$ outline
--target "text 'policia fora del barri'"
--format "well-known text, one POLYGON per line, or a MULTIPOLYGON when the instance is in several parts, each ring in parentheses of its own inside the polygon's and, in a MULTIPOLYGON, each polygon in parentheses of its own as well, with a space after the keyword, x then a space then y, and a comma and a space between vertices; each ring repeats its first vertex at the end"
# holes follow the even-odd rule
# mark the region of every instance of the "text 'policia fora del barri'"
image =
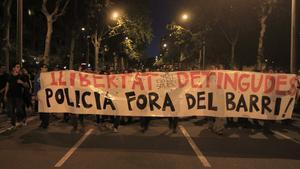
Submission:
POLYGON ((275 74, 259 73, 236 71, 211 71, 206 71, 159 72, 155 72, 103 75, 71 71, 60 71, 44 73, 41 76, 41 85, 42 89, 39 94, 40 101, 39 108, 41 112, 53 112, 60 113, 69 112, 81 114, 99 114, 133 116, 159 116, 163 117, 174 116, 205 116, 228 117, 244 117, 262 119, 285 119, 291 117, 295 96, 297 89, 297 76, 288 74, 275 74))

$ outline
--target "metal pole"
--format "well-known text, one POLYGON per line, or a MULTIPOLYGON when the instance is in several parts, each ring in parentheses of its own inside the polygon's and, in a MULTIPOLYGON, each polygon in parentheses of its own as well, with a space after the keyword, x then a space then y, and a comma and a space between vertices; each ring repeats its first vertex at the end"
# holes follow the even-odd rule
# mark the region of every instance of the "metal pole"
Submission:
POLYGON ((90 43, 89 45, 90 40, 88 37, 87 42, 87 56, 86 61, 87 63, 91 62, 89 61, 90 55, 90 43))
MULTIPOLYGON (((199 65, 199 69, 201 69, 201 65, 202 55, 202 48, 200 48, 199 51, 199 57, 198 61, 199 65)), ((204 69, 203 67, 202 69, 204 69)))
POLYGON ((22 67, 22 63, 23 55, 22 57, 23 51, 23 0, 17 0, 17 59, 16 59, 21 65, 22 67))
POLYGON ((203 69, 205 69, 205 64, 206 50, 206 43, 204 39, 203 44, 203 69))
POLYGON ((290 55, 290 73, 296 73, 296 68, 297 70, 296 63, 296 0, 292 0, 291 7, 291 38, 290 55))

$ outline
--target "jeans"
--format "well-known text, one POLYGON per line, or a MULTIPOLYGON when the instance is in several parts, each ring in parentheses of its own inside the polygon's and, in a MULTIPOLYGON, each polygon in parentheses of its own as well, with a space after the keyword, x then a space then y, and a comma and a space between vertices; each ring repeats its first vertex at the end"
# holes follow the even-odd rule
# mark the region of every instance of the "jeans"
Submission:
POLYGON ((169 129, 176 130, 178 125, 178 117, 170 117, 168 118, 169 124, 169 129))
POLYGON ((74 131, 75 130, 77 130, 78 126, 78 120, 83 128, 84 126, 84 115, 80 114, 80 115, 75 114, 71 114, 71 118, 74 131))
POLYGON ((149 125, 151 118, 152 117, 141 117, 140 121, 141 119, 141 126, 143 130, 144 131, 148 130, 149 125))
POLYGON ((48 113, 40 113, 40 118, 41 122, 40 127, 44 128, 44 129, 48 128, 49 124, 50 114, 48 113))
POLYGON ((24 102, 22 97, 18 98, 20 97, 12 97, 8 98, 9 114, 10 112, 11 119, 11 123, 14 127, 16 124, 17 119, 18 121, 23 120, 22 118, 26 117, 25 112, 23 110, 24 102))

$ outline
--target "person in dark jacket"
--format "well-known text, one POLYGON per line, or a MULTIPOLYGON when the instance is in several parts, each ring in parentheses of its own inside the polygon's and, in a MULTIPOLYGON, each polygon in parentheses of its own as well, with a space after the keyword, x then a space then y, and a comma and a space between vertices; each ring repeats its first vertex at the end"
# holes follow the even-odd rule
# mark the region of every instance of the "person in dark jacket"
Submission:
MULTIPOLYGON (((34 80, 34 85, 33 100, 34 98, 37 102, 38 100, 38 94, 37 94, 41 87, 40 86, 40 74, 43 72, 47 72, 48 70, 48 65, 44 64, 43 63, 40 67, 39 73, 36 76, 34 80)), ((40 117, 41 123, 39 127, 45 129, 47 129, 49 125, 49 120, 50 114, 46 112, 38 112, 40 113, 40 117)))
POLYGON ((26 87, 24 87, 23 98, 24 102, 23 107, 23 115, 22 113, 21 118, 22 120, 24 125, 27 125, 26 121, 27 117, 27 113, 32 106, 31 97, 32 99, 31 92, 32 88, 32 84, 30 78, 30 76, 28 72, 25 68, 22 68, 21 71, 21 79, 25 84, 26 82, 26 87))
POLYGON ((12 68, 11 75, 10 75, 7 83, 6 84, 5 92, 4 96, 4 100, 7 101, 7 102, 9 106, 9 110, 11 117, 11 123, 13 127, 12 129, 16 128, 17 124, 17 120, 18 121, 22 120, 19 118, 24 114, 23 111, 24 99, 23 101, 24 88, 28 86, 27 85, 23 80, 22 82, 20 72, 21 67, 19 63, 15 63, 12 68))
MULTIPOLYGON (((84 123, 84 115, 82 114, 76 115, 78 114, 71 114, 71 120, 73 128, 72 131, 73 132, 77 131, 78 127, 78 120, 81 126, 81 131, 84 131, 85 126, 84 123)), ((87 64, 85 63, 81 63, 78 69, 78 71, 85 72, 87 72, 87 64)))
POLYGON ((8 80, 9 75, 5 72, 5 66, 1 65, 0 68, 0 113, 9 113, 6 110, 7 106, 6 108, 6 104, 4 100, 4 96, 6 85, 6 84, 8 80))

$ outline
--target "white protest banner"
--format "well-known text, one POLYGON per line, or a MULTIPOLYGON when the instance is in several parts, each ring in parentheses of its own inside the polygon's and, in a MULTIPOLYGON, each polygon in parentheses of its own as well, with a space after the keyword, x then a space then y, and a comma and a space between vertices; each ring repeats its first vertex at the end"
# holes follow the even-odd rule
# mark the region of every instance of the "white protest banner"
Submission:
POLYGON ((297 90, 297 79, 296 75, 288 74, 276 74, 218 70, 206 70, 202 71, 157 72, 102 75, 73 71, 60 71, 41 73, 41 89, 39 92, 39 111, 44 112, 63 113, 68 112, 78 114, 98 114, 128 116, 157 116, 161 117, 178 116, 204 116, 227 117, 245 117, 249 118, 278 120, 291 118, 297 90))

